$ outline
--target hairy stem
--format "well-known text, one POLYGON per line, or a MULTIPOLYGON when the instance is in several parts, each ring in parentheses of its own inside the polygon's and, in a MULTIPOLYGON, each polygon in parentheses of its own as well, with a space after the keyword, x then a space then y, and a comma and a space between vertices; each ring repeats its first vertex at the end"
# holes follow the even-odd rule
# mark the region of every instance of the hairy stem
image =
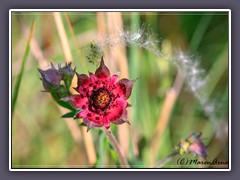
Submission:
POLYGON ((124 154, 122 149, 121 148, 114 135, 111 131, 110 129, 106 129, 105 131, 116 152, 117 152, 120 163, 121 166, 126 168, 130 168, 130 167, 124 154))

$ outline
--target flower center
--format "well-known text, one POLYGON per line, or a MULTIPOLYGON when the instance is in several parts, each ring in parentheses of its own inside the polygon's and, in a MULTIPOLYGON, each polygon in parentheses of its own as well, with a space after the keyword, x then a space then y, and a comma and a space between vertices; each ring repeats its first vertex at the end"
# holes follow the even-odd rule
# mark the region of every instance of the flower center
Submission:
POLYGON ((111 101, 111 97, 109 91, 103 88, 101 88, 93 92, 90 98, 92 101, 92 106, 97 109, 105 110, 108 105, 109 105, 111 101))

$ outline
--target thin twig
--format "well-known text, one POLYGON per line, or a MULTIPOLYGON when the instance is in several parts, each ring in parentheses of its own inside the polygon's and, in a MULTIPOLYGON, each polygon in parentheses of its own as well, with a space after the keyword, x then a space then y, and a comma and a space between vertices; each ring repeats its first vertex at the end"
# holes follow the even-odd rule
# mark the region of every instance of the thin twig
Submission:
POLYGON ((130 167, 127 161, 126 157, 123 152, 123 151, 120 146, 115 137, 111 131, 110 129, 106 129, 105 131, 114 148, 118 155, 119 160, 121 164, 121 166, 125 167, 126 168, 130 168, 130 167))
POLYGON ((162 167, 171 160, 173 160, 171 159, 179 153, 176 152, 174 152, 168 156, 167 157, 162 159, 159 161, 158 162, 155 168, 161 168, 162 167))

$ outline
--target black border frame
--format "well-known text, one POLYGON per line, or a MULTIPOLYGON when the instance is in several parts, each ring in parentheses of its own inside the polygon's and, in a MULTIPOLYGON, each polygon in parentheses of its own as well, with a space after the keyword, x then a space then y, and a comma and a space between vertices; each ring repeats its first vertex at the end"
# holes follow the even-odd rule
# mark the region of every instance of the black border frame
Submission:
POLYGON ((239 50, 240 42, 239 44, 240 21, 237 20, 240 15, 239 6, 240 8, 240 2, 237 0, 228 1, 224 0, 198 1, 186 0, 175 0, 167 1, 151 0, 150 2, 143 0, 129 0, 113 1, 103 0, 100 2, 97 0, 92 0, 81 2, 73 0, 52 0, 47 2, 41 1, 35 1, 21 0, 21 3, 17 0, 9 0, 7 1, 0 1, 0 21, 2 26, 0 29, 1 48, 0 49, 1 64, 0 68, 0 80, 1 84, 0 93, 0 112, 1 116, 0 125, 0 146, 1 150, 0 157, 0 177, 6 179, 16 179, 21 180, 32 179, 41 180, 44 178, 54 178, 61 180, 71 177, 77 179, 82 178, 95 179, 100 178, 110 179, 137 178, 138 180, 142 180, 148 178, 165 178, 177 180, 178 178, 199 180, 215 178, 219 180, 224 180, 227 178, 231 178, 238 179, 240 172, 237 168, 240 166, 239 157, 240 148, 238 138, 240 135, 239 126, 240 128, 240 121, 238 120, 240 116, 240 112, 237 107, 240 107, 240 97, 238 92, 240 91, 240 83, 238 79, 240 76, 240 62, 238 58, 240 54, 239 50), (84 8, 135 8, 137 9, 152 8, 206 8, 231 9, 232 13, 232 38, 231 47, 232 53, 231 57, 232 63, 232 83, 231 96, 233 97, 231 103, 232 107, 231 111, 232 121, 232 158, 232 168, 231 172, 224 173, 214 172, 166 172, 123 172, 125 173, 117 172, 94 172, 90 173, 86 172, 75 173, 59 172, 54 172, 50 173, 46 172, 9 172, 8 159, 8 124, 9 114, 8 110, 10 101, 8 97, 9 93, 8 82, 9 77, 8 68, 9 70, 8 63, 9 56, 8 49, 8 10, 15 8, 77 8, 75 7, 84 8))
MULTIPOLYGON (((182 171, 186 170, 192 171, 190 170, 199 171, 231 171, 231 166, 230 151, 231 147, 229 146, 231 141, 230 137, 229 124, 231 121, 228 116, 228 146, 229 150, 228 157, 228 168, 130 168, 131 171, 141 171, 139 170, 148 171, 152 170, 157 171, 177 171, 175 170, 182 171)), ((117 171, 123 171, 128 169, 129 168, 84 168, 50 168, 44 168, 46 167, 40 168, 30 168, 32 167, 24 168, 13 168, 12 161, 12 145, 11 146, 11 151, 9 151, 9 157, 11 156, 11 168, 9 164, 9 170, 12 171, 16 171, 14 170, 20 171, 22 170, 29 171, 33 169, 37 171, 37 170, 41 171, 45 169, 45 170, 58 171, 62 169, 64 171, 75 171, 77 170, 82 171, 87 170, 94 171, 98 171, 102 169, 105 169, 107 172, 109 169, 117 171)), ((219 12, 219 13, 223 12, 228 14, 228 27, 230 31, 231 28, 231 10, 229 9, 206 9, 206 11, 203 9, 193 9, 193 11, 184 11, 187 9, 179 9, 171 10, 171 9, 168 11, 164 11, 167 13, 172 12, 176 13, 180 12, 185 12, 189 13, 194 12, 219 12)), ((35 10, 30 9, 27 11, 24 10, 26 9, 13 9, 9 10, 9 26, 10 24, 10 17, 12 22, 12 18, 13 14, 11 13, 19 12, 39 12, 44 13, 49 12, 71 12, 67 9, 56 9, 56 11, 51 9, 39 9, 41 11, 37 11, 38 9, 33 9, 35 10)), ((135 9, 131 9, 131 11, 126 10, 123 10, 119 12, 165 12, 161 10, 163 9, 152 9, 152 11, 146 10, 146 11, 135 9)), ((98 11, 93 10, 91 11, 87 9, 86 8, 83 12, 79 9, 72 9, 75 11, 70 11, 73 12, 78 12, 85 13, 92 12, 94 13, 98 11)), ((118 12, 120 11, 117 9, 113 9, 109 10, 105 9, 100 9, 98 10, 103 10, 106 12, 118 12)), ((229 31, 228 31, 228 51, 230 48, 230 41, 231 35, 229 31)), ((228 54, 228 62, 230 61, 229 54, 230 53, 231 55, 230 51, 228 54)), ((9 54, 11 53, 12 55, 12 50, 9 49, 9 54)), ((9 140, 9 145, 10 143, 12 144, 12 136, 10 142, 9 140)), ((228 65, 228 71, 230 70, 229 66, 229 62, 228 65)), ((11 133, 12 131, 12 123, 11 125, 11 133)), ((11 25, 11 33, 12 31, 12 24, 11 25)), ((11 103, 10 109, 12 108, 12 104, 11 103)), ((12 56, 10 58, 12 63, 12 56)), ((12 66, 11 65, 11 70, 12 70, 12 66)), ((10 163, 10 159, 9 158, 9 163, 10 163)), ((12 42, 12 38, 11 36, 11 40, 12 42)), ((229 79, 231 81, 230 76, 229 79)), ((229 82, 228 80, 228 84, 229 86, 229 82)), ((11 96, 11 100, 12 102, 12 98, 11 96)), ((12 122, 12 118, 11 116, 11 120, 12 122)), ((10 28, 9 31, 10 33, 10 28)), ((10 39, 10 34, 9 37, 10 39)), ((11 83, 12 85, 12 80, 11 83)), ((12 93, 12 88, 11 91, 12 93)), ((12 71, 11 72, 12 75, 12 71)))

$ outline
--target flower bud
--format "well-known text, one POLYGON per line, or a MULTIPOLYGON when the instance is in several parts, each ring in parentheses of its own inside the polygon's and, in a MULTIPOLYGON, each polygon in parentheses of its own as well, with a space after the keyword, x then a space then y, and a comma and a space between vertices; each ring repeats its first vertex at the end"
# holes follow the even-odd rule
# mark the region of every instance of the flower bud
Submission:
POLYGON ((62 75, 62 79, 64 82, 66 87, 69 88, 71 85, 72 80, 75 74, 75 69, 73 70, 71 66, 71 63, 68 64, 67 63, 64 67, 60 68, 59 67, 59 71, 62 75))
POLYGON ((207 155, 207 151, 206 147, 202 142, 200 139, 200 137, 202 133, 201 132, 197 134, 195 133, 193 133, 190 135, 185 139, 181 139, 181 140, 180 144, 176 147, 177 152, 180 154, 185 154, 191 152, 200 156, 206 159, 207 155))
POLYGON ((59 63, 58 68, 58 69, 55 68, 51 62, 51 68, 48 69, 44 71, 45 70, 38 69, 41 74, 42 78, 40 78, 42 81, 44 89, 48 92, 50 92, 53 97, 56 101, 69 95, 70 95, 69 88, 71 85, 72 80, 75 73, 75 69, 74 71, 71 67, 71 63, 67 64, 63 67, 61 67, 59 63))
POLYGON ((50 92, 55 88, 60 86, 60 83, 62 79, 62 75, 57 69, 53 68, 49 69, 48 69, 44 71, 45 70, 38 69, 38 70, 41 74, 42 78, 41 79, 43 84, 43 88, 44 87, 46 91, 50 92))

